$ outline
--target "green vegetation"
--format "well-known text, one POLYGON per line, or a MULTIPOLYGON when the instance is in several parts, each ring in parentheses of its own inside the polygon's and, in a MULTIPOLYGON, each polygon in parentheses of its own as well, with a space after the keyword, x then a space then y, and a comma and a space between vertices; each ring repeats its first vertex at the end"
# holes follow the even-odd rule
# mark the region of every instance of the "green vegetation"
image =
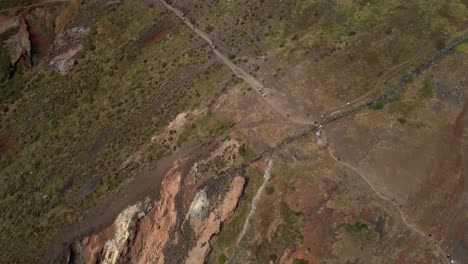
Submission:
POLYGON ((430 98, 434 97, 434 93, 431 85, 427 82, 425 82, 421 90, 421 96, 424 98, 430 98))
POLYGON ((11 158, 9 158, 4 161, 0 163, 0 172, 4 169, 8 167, 9 165, 13 163, 13 159, 11 158))
POLYGON ((7 50, 2 47, 0 47, 0 81, 2 81, 7 75, 10 70, 11 65, 10 62, 10 57, 7 51, 7 50))
POLYGON ((371 109, 376 110, 383 109, 384 105, 384 103, 382 102, 377 102, 379 103, 375 103, 370 106, 371 109))
POLYGON ((232 126, 232 122, 228 120, 219 119, 214 116, 212 112, 208 112, 206 115, 196 120, 192 123, 184 127, 182 131, 177 140, 177 145, 180 146, 186 142, 190 140, 196 140, 205 137, 209 136, 213 136, 220 133, 224 131, 232 126))
MULTIPOLYGON (((35 263, 43 247, 60 227, 77 219, 99 198, 115 190, 142 168, 173 152, 164 142, 154 142, 148 150, 147 157, 127 170, 120 171, 121 164, 148 142, 152 135, 162 131, 179 113, 208 107, 226 82, 232 78, 232 72, 213 58, 212 52, 198 44, 189 28, 174 19, 173 15, 160 5, 149 6, 145 1, 123 1, 110 5, 96 5, 96 1, 80 6, 81 0, 68 1, 55 23, 55 29, 60 33, 75 16, 91 27, 84 48, 71 71, 65 77, 48 68, 35 76, 18 74, 0 89, 0 105, 14 105, 15 110, 1 115, 0 135, 11 135, 20 146, 18 153, 0 164, 0 228, 0 249, 4 263, 35 263), (155 29, 155 25, 164 25, 171 34, 154 44, 147 46, 141 36, 155 29), (87 184, 96 178, 95 184, 87 184)), ((336 99, 350 99, 370 90, 386 70, 411 58, 442 32, 452 33, 466 17, 466 6, 459 0, 435 1, 428 5, 426 0, 354 1, 263 1, 219 1, 205 3, 181 0, 176 5, 186 9, 201 28, 217 31, 216 41, 231 58, 246 63, 274 54, 277 64, 271 68, 253 67, 260 77, 266 68, 271 75, 281 76, 300 68, 309 76, 291 87, 311 87, 311 83, 336 99)), ((281 175, 278 180, 281 192, 268 185, 265 191, 270 199, 279 199, 273 209, 262 213, 279 213, 282 221, 271 240, 283 246, 301 239, 298 222, 302 214, 291 209, 284 201, 283 190, 289 190, 297 179, 313 181, 312 177, 304 177, 307 165, 291 168, 274 165, 281 175)), ((213 263, 231 249, 237 238, 250 207, 251 200, 262 179, 262 171, 248 167, 246 174, 248 182, 244 195, 232 220, 223 227, 210 258, 213 263)), ((222 134, 232 126, 231 120, 210 112, 186 125, 175 142, 178 147, 189 142, 222 134)), ((400 123, 415 106, 393 103, 387 105, 400 123)), ((0 49, 0 77, 10 70, 9 57, 5 49, 0 49)), ((256 152, 244 144, 239 151, 244 161, 252 159, 256 152)), ((0 0, 0 7, 31 3, 30 0, 0 0)), ((216 158, 207 165, 209 170, 223 167, 223 160, 216 158)), ((281 247, 264 240, 262 246, 265 252, 281 247)), ((367 230, 367 224, 344 226, 348 230, 367 230)), ((434 97, 431 86, 421 89, 424 98, 434 97)), ((9 31, 1 35, 2 41, 15 32, 9 31)), ((371 109, 383 109, 384 103, 377 103, 371 109)), ((441 41, 436 48, 441 49, 446 45, 441 41)), ((467 50, 465 43, 456 50, 467 50)), ((328 98, 320 94, 316 98, 328 98)))
POLYGON ((222 254, 218 256, 218 264, 222 264, 226 263, 227 259, 227 257, 223 254, 222 254))
POLYGON ((369 228, 366 223, 362 221, 358 221, 353 224, 345 224, 341 226, 344 227, 344 231, 340 240, 334 245, 337 251, 343 259, 352 259, 361 254, 365 252, 374 251, 379 238, 379 234, 372 229, 369 228))
POLYGON ((421 103, 422 102, 414 101, 396 101, 389 104, 388 111, 388 112, 397 118, 400 117, 410 117, 413 112, 421 103))
POLYGON ((294 259, 293 264, 308 264, 310 263, 306 260, 302 259, 294 259))
POLYGON ((170 151, 161 144, 160 143, 156 143, 151 145, 148 152, 148 156, 149 162, 150 162, 161 159, 163 157, 170 151))
POLYGON ((407 122, 406 118, 402 117, 398 117, 400 118, 397 118, 397 121, 402 124, 405 124, 407 122))
MULTIPOLYGON (((18 74, 0 89, 0 100, 2 105, 15 105, 15 110, 2 115, 1 135, 9 135, 20 145, 20 149, 9 161, 1 163, 0 218, 2 231, 0 235, 0 251, 4 262, 36 263, 36 257, 40 255, 51 238, 62 226, 75 220, 94 204, 97 198, 107 195, 151 162, 171 153, 162 142, 155 142, 149 149, 148 157, 122 171, 120 167, 124 161, 149 141, 152 135, 162 131, 177 114, 199 108, 205 108, 231 77, 229 70, 213 61, 209 62, 206 49, 191 45, 193 36, 187 28, 174 25, 176 34, 150 46, 144 47, 137 38, 157 23, 171 19, 169 14, 161 5, 149 9, 143 1, 123 1, 118 5, 110 5, 98 10, 80 8, 78 16, 85 21, 90 21, 90 29, 84 49, 78 56, 76 63, 66 77, 47 68, 33 78, 29 75, 18 74)), ((197 137, 218 133, 230 126, 230 122, 217 120, 211 115, 197 127, 197 137)))
POLYGON ((243 159, 244 162, 246 162, 250 160, 255 157, 255 151, 250 147, 244 144, 242 144, 242 145, 239 149, 239 153, 243 159))
MULTIPOLYGON (((275 191, 272 185, 268 185, 265 189, 266 194, 258 203, 255 219, 251 222, 256 233, 269 233, 268 238, 265 236, 261 241, 257 241, 255 251, 257 255, 257 259, 259 263, 265 263, 270 260, 278 258, 274 253, 278 252, 293 243, 299 243, 303 238, 301 233, 300 224, 302 212, 298 212, 290 208, 286 201, 287 192, 275 191), (275 230, 268 230, 268 223, 279 218, 281 223, 275 230), (269 206, 264 206, 266 201, 269 206)), ((236 243, 237 236, 241 231, 246 217, 250 208, 250 203, 252 199, 262 182, 263 171, 255 167, 248 167, 245 175, 248 178, 246 190, 232 219, 224 225, 222 230, 213 246, 213 253, 210 254, 210 261, 207 263, 215 263, 215 257, 223 253, 231 253, 232 248, 236 243)), ((304 166, 291 166, 275 161, 273 169, 274 173, 280 177, 274 179, 290 178, 297 180, 298 177, 304 177, 304 171, 310 171, 304 166)), ((240 247, 252 247, 252 243, 248 233, 240 247)), ((278 184, 286 185, 282 179, 278 184)), ((239 253, 244 250, 239 248, 239 253)))
POLYGON ((284 201, 284 196, 280 203, 279 210, 283 223, 276 231, 273 236, 273 239, 278 241, 280 240, 284 243, 290 244, 299 241, 303 238, 300 230, 298 226, 299 220, 302 215, 302 212, 296 212, 289 207, 284 201))
POLYGON ((217 263, 217 256, 227 253, 231 254, 233 249, 232 247, 236 244, 237 239, 243 228, 245 220, 251 208, 251 203, 254 196, 261 184, 263 172, 259 169, 254 167, 248 167, 244 175, 247 181, 247 183, 242 197, 239 201, 239 203, 234 215, 229 222, 227 222, 223 225, 222 232, 218 236, 212 252, 210 254, 208 263, 217 263))
POLYGON ((459 52, 463 52, 468 53, 468 42, 463 42, 461 43, 456 46, 455 47, 455 51, 459 52))
POLYGON ((445 43, 441 41, 442 42, 438 42, 436 45, 436 49, 440 51, 445 48, 445 43))
POLYGON ((267 186, 265 189, 266 194, 269 195, 273 194, 274 192, 274 187, 272 186, 267 186))
POLYGON ((19 32, 19 27, 14 27, 7 30, 3 33, 0 36, 0 42, 2 42, 2 43, 10 38, 19 32))
POLYGON ((351 233, 362 232, 369 230, 367 224, 361 221, 357 221, 356 223, 352 224, 345 224, 343 225, 346 231, 351 233))
POLYGON ((265 1, 261 0, 243 1, 231 1, 221 0, 211 5, 200 4, 196 5, 187 0, 176 1, 177 6, 192 11, 191 17, 199 23, 202 28, 211 25, 217 25, 217 39, 232 59, 259 58, 274 50, 275 55, 281 63, 275 65, 266 72, 261 72, 278 78, 284 73, 276 68, 292 70, 298 68, 297 75, 313 73, 314 84, 320 84, 325 95, 345 101, 358 97, 375 88, 382 89, 386 87, 375 87, 380 77, 393 67, 414 57, 422 49, 431 45, 434 38, 439 37, 442 32, 452 33, 465 21, 467 10, 466 5, 460 0, 436 1, 429 4, 424 0, 406 1, 402 0, 378 1, 330 1, 326 0, 308 1, 265 1), (310 62, 313 57, 320 61, 320 66, 310 62), (332 80, 328 73, 335 73, 332 80))
POLYGON ((1 81, 6 77, 12 66, 10 62, 10 56, 8 52, 3 46, 4 41, 7 40, 13 36, 19 31, 19 27, 15 27, 9 29, 0 35, 0 81, 1 81))
POLYGON ((294 211, 293 214, 298 217, 302 216, 304 214, 301 212, 294 211))
POLYGON ((229 157, 216 156, 208 162, 206 163, 200 163, 198 169, 199 172, 205 174, 209 175, 214 174, 218 175, 226 173, 231 167, 228 166, 229 161, 229 157))

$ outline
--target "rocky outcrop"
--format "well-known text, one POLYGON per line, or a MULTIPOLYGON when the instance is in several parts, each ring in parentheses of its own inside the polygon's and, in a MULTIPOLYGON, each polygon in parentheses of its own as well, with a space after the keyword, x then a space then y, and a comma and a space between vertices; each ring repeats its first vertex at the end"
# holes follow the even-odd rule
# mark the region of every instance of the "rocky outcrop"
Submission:
POLYGON ((107 240, 111 239, 114 235, 115 232, 113 224, 100 232, 96 233, 84 238, 80 241, 76 241, 72 246, 70 254, 68 258, 69 263, 83 264, 88 263, 97 263, 101 258, 103 248, 107 240))
POLYGON ((2 34, 11 29, 13 29, 19 26, 20 24, 20 23, 19 19, 15 17, 16 18, 6 18, 0 19, 0 34, 2 34))
MULTIPOLYGON (((104 263, 108 264, 121 263, 165 263, 170 258, 169 264, 176 261, 173 254, 177 254, 178 263, 203 263, 211 249, 210 242, 212 236, 220 232, 222 224, 232 217, 246 182, 243 177, 234 175, 219 177, 226 179, 213 184, 206 184, 217 180, 211 176, 203 176, 204 172, 198 169, 209 165, 215 158, 223 160, 224 167, 233 166, 240 145, 235 139, 225 141, 209 154, 207 158, 196 163, 183 175, 182 165, 184 161, 179 161, 166 173, 160 189, 160 198, 148 209, 147 203, 139 203, 124 210, 116 219, 112 225, 103 231, 83 239, 74 245, 74 263, 104 263), (180 247, 182 240, 185 247, 183 250, 167 250, 175 247, 180 247), (191 201, 183 202, 186 198, 192 199, 191 201), (182 177, 185 181, 182 189, 182 177)), ((185 116, 181 115, 171 125, 171 129, 179 129, 183 127, 185 116)))
POLYGON ((175 202, 175 198, 180 190, 181 179, 181 175, 179 171, 171 170, 165 177, 161 189, 161 199, 155 203, 153 210, 144 218, 139 222, 139 229, 134 242, 126 257, 127 260, 132 263, 164 263, 164 256, 162 253, 165 246, 171 240, 170 235, 170 231, 174 226, 178 217, 175 202))
POLYGON ((94 263, 113 264, 117 263, 121 254, 126 252, 127 245, 133 241, 135 236, 136 228, 138 222, 151 208, 149 201, 143 201, 128 207, 120 213, 112 225, 101 231, 84 238, 80 241, 74 243, 72 247, 72 253, 70 257, 70 263, 94 263))
POLYGON ((221 228, 221 224, 230 218, 233 214, 244 188, 245 180, 243 177, 238 176, 233 179, 230 185, 229 191, 223 200, 216 209, 212 211, 207 219, 201 220, 197 217, 192 216, 191 223, 198 234, 198 239, 195 247, 190 250, 186 263, 189 264, 193 264, 204 263, 207 255, 211 249, 210 242, 212 236, 219 233, 221 228))
POLYGON ((197 193, 191 205, 189 210, 189 214, 192 218, 199 219, 203 219, 207 217, 208 215, 209 205, 209 201, 206 192, 202 190, 198 192, 197 193))
POLYGON ((80 26, 71 28, 59 34, 56 38, 53 44, 55 50, 54 54, 57 54, 50 60, 49 65, 52 67, 58 72, 63 75, 65 75, 75 63, 75 57, 83 48, 82 42, 89 31, 89 28, 80 26))
POLYGON ((195 184, 196 181, 209 181, 208 177, 214 174, 218 174, 223 171, 223 169, 233 166, 238 156, 240 145, 238 141, 234 139, 230 139, 225 141, 205 159, 197 162, 193 165, 189 173, 189 176, 187 180, 188 184, 195 184), (216 168, 214 172, 213 169, 210 165, 216 159, 217 158, 223 162, 223 168, 216 168))
POLYGON ((69 49, 69 50, 64 53, 57 56, 51 59, 49 65, 56 69, 60 74, 65 75, 74 64, 75 60, 74 58, 77 53, 82 50, 82 46, 81 44, 77 46, 69 49))
POLYGON ((4 41, 3 46, 8 52, 10 56, 10 62, 12 65, 22 58, 22 57, 26 59, 29 64, 29 59, 31 55, 31 44, 29 38, 29 33, 27 29, 27 24, 23 19, 19 25, 19 29, 17 33, 8 39, 4 41))
POLYGON ((70 263, 100 263, 111 264, 120 263, 125 260, 131 263, 164 263, 164 258, 162 251, 167 242, 170 241, 170 232, 176 221, 177 217, 176 206, 174 200, 180 189, 181 175, 177 163, 171 170, 167 172, 163 181, 160 193, 160 199, 152 204, 147 200, 128 207, 120 213, 112 225, 99 232, 93 234, 74 243, 70 259, 70 263))
POLYGON ((101 263, 106 264, 115 264, 117 261, 121 252, 126 245, 129 240, 133 240, 135 232, 136 221, 144 216, 143 203, 138 203, 134 205, 129 207, 119 214, 113 225, 114 226, 115 234, 113 238, 107 241, 104 247, 101 259, 101 263))
MULTIPOLYGON (((72 50, 66 54, 63 49, 57 49, 61 45, 55 45, 53 51, 50 50, 51 44, 54 40, 56 36, 54 32, 54 21, 60 8, 52 8, 46 7, 47 5, 60 4, 61 1, 40 1, 27 6, 13 6, 7 11, 6 9, 0 17, 0 34, 2 34, 2 39, 0 57, 0 78, 6 81, 11 78, 15 71, 19 69, 23 71, 28 70, 34 66, 41 64, 42 59, 47 58, 50 51, 53 55, 64 52, 63 57, 67 57, 67 62, 62 58, 55 58, 54 64, 59 66, 61 74, 74 63, 70 61, 70 57, 77 53, 72 50), (58 59, 62 62, 58 63, 58 59)), ((77 42, 68 40, 64 41, 61 37, 62 43, 67 43, 68 47, 77 47, 77 42)), ((80 32, 71 33, 81 36, 80 32)))

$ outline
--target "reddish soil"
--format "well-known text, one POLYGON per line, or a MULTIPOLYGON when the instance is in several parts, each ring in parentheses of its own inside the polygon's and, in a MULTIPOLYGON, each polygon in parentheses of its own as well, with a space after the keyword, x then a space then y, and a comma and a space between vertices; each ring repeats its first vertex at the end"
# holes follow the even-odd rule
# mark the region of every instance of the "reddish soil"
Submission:
POLYGON ((324 250, 325 246, 334 235, 329 223, 332 221, 334 209, 327 207, 327 202, 333 199, 333 190, 334 184, 326 178, 320 184, 308 185, 301 183, 296 184, 297 191, 288 195, 288 201, 291 207, 296 211, 302 212, 304 215, 301 220, 303 222, 304 228, 302 233, 304 237, 302 245, 298 246, 297 251, 292 255, 296 258, 308 260, 310 264, 319 263, 322 258, 329 253, 324 250))
POLYGON ((84 250, 79 250, 77 246, 73 251, 82 253, 84 257, 88 263, 97 263, 101 256, 102 251, 107 240, 113 238, 115 230, 113 224, 105 229, 101 232, 97 233, 85 238, 81 242, 81 246, 82 244, 84 250))
MULTIPOLYGON (((464 107, 459 114, 450 129, 447 151, 446 149, 442 154, 439 163, 433 172, 430 179, 424 184, 411 203, 414 205, 411 209, 411 213, 416 213, 418 210, 418 201, 425 200, 433 200, 429 197, 441 197, 422 213, 420 225, 426 230, 431 230, 432 234, 436 240, 442 240, 441 242, 450 242, 451 248, 456 247, 452 238, 446 236, 454 226, 447 223, 463 221, 463 214, 459 214, 460 206, 462 195, 465 191, 464 185, 465 181, 466 173, 464 166, 464 161, 462 140, 465 124, 465 114, 468 108, 468 101, 465 101, 464 107)), ((459 243, 463 244, 463 237, 459 243)))
POLYGON ((128 253, 122 256, 123 260, 130 262, 151 263, 164 263, 164 257, 162 253, 165 245, 171 240, 170 232, 174 226, 179 216, 176 210, 176 204, 175 199, 181 187, 181 175, 177 165, 166 174, 160 191, 161 195, 161 199, 153 204, 153 208, 148 214, 148 216, 143 218, 138 225, 138 230, 135 235, 134 243, 122 253, 128 253))
POLYGON ((35 24, 30 22, 31 21, 26 20, 28 27, 29 34, 29 38, 31 42, 32 53, 37 54, 40 58, 46 55, 50 47, 50 41, 46 38, 35 24))
POLYGON ((304 237, 302 247, 299 248, 295 255, 295 257, 308 260, 310 264, 315 264, 320 262, 323 257, 327 254, 326 249, 326 241, 333 237, 333 233, 330 233, 331 229, 327 228, 330 218, 333 213, 334 209, 328 208, 325 205, 320 212, 321 213, 314 214, 310 221, 304 229, 303 233, 304 237), (306 249, 310 249, 309 253, 304 252, 306 249))
POLYGON ((148 46, 152 45, 161 40, 167 35, 167 33, 164 29, 163 31, 158 32, 155 34, 151 36, 150 36, 144 40, 144 46, 148 46))
POLYGON ((0 162, 12 157, 14 154, 18 152, 19 148, 19 144, 16 143, 11 137, 7 135, 4 135, 0 137, 0 162))
MULTIPOLYGON (((406 260, 407 260, 409 256, 411 251, 413 250, 412 247, 408 247, 405 249, 401 252, 400 252, 396 261, 396 263, 402 263, 406 260)), ((410 244, 409 242, 408 244, 410 244)))

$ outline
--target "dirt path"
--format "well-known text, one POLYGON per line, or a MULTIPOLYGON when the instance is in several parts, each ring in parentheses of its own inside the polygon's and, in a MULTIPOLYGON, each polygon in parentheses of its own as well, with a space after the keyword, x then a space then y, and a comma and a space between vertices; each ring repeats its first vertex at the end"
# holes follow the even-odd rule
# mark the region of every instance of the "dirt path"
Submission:
POLYGON ((429 237, 426 233, 421 230, 414 224, 409 222, 406 216, 402 210, 400 204, 392 199, 391 199, 380 193, 368 179, 368 178, 363 175, 365 174, 357 168, 347 163, 340 160, 334 155, 331 149, 329 144, 327 147, 328 152, 332 158, 334 160, 338 163, 352 170, 360 176, 367 184, 372 190, 375 193, 383 200, 387 202, 391 202, 395 207, 398 211, 401 219, 404 224, 413 231, 421 236, 432 244, 433 244, 436 249, 444 256, 448 255, 442 248, 431 239, 429 237))
POLYGON ((456 39, 455 39, 444 48, 431 56, 425 59, 419 64, 414 68, 402 76, 396 84, 391 86, 381 94, 376 96, 369 100, 364 100, 360 103, 355 106, 351 106, 348 110, 338 111, 329 115, 326 115, 322 121, 322 124, 327 124, 336 121, 352 114, 359 111, 364 108, 377 105, 397 96, 406 86, 410 82, 416 78, 434 63, 438 60, 449 54, 458 44, 468 41, 468 34, 457 37, 456 39))
POLYGON ((227 66, 228 66, 235 75, 246 82, 256 92, 258 96, 276 112, 285 118, 296 124, 307 125, 312 125, 315 123, 311 120, 306 120, 288 115, 285 110, 280 107, 273 102, 273 100, 269 99, 271 97, 265 97, 266 92, 263 92, 266 90, 263 84, 241 68, 237 66, 222 53, 216 48, 214 43, 207 34, 196 27, 184 16, 183 12, 172 6, 163 0, 156 0, 163 4, 167 8, 177 16, 193 31, 206 42, 208 43, 216 56, 227 66))
MULTIPOLYGON (((415 62, 429 52, 433 45, 431 42, 431 45, 419 51, 416 55, 411 58, 396 65, 387 70, 378 80, 374 86, 374 88, 365 94, 358 97, 349 102, 351 106, 370 98, 374 93, 378 92, 377 88, 385 83, 389 79, 397 74, 401 70, 411 64, 415 62)), ((349 106, 343 106, 330 110, 323 115, 327 116, 331 116, 338 113, 344 109, 349 108, 349 106)))
POLYGON ((233 253, 228 262, 232 261, 236 256, 239 247, 242 242, 245 235, 249 229, 251 220, 255 213, 256 212, 257 204, 261 197, 268 181, 269 181, 271 174, 272 164, 272 160, 270 160, 266 169, 264 173, 264 180, 261 186, 260 186, 252 200, 251 207, 251 209, 248 214, 245 220, 242 231, 241 232, 234 247, 233 253))

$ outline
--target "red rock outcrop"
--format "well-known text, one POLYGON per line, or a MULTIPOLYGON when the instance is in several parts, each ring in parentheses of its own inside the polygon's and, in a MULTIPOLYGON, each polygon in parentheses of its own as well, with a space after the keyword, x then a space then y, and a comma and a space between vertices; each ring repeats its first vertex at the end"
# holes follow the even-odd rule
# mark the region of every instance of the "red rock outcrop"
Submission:
POLYGON ((84 238, 74 244, 74 263, 105 263, 109 264, 118 263, 127 258, 132 263, 164 263, 164 258, 162 251, 169 238, 170 231, 177 219, 177 214, 174 200, 180 189, 181 175, 177 164, 165 175, 160 192, 160 199, 152 204, 152 209, 149 208, 148 202, 141 202, 128 207, 120 213, 112 225, 99 232, 84 238))
POLYGON ((244 188, 245 180, 243 177, 237 176, 232 180, 229 190, 221 204, 216 209, 212 211, 207 219, 200 221, 197 219, 190 219, 195 230, 198 231, 198 239, 195 247, 190 250, 186 263, 189 264, 193 264, 204 263, 206 257, 211 249, 210 242, 212 236, 220 232, 221 224, 230 218, 233 214, 244 188))

